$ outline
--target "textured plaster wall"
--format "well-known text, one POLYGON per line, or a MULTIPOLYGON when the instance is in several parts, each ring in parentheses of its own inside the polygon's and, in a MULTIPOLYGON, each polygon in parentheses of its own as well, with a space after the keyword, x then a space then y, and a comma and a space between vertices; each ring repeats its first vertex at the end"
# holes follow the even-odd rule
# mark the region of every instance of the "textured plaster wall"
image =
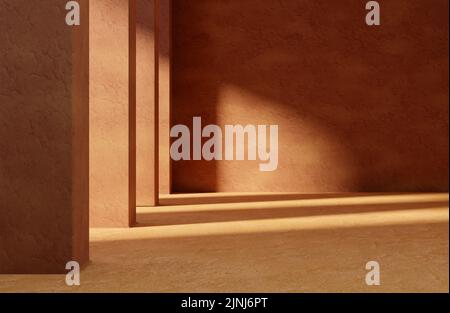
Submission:
POLYGON ((81 27, 71 28, 65 24, 65 1, 59 0, 30 1, 26 0, 0 0, 0 202, 0 273, 65 273, 65 263, 74 259, 84 264, 88 259, 88 106, 88 10, 87 1, 79 1, 82 8, 81 27))
POLYGON ((330 1, 252 0, 245 1, 197 0, 173 0, 172 125, 180 123, 191 125, 193 116, 202 116, 204 124, 279 124, 279 166, 276 172, 260 173, 256 161, 222 161, 214 162, 186 161, 173 163, 173 189, 177 192, 212 191, 288 191, 311 192, 348 191, 448 191, 448 0, 380 1, 382 26, 369 28, 365 23, 365 1, 357 0, 330 1))
POLYGON ((90 139, 90 212, 91 226, 109 226, 128 227, 132 222, 130 212, 134 211, 134 196, 129 194, 133 189, 133 169, 130 156, 133 146, 131 134, 132 128, 132 108, 130 104, 130 79, 130 56, 129 27, 130 13, 128 0, 96 0, 90 2, 90 139))

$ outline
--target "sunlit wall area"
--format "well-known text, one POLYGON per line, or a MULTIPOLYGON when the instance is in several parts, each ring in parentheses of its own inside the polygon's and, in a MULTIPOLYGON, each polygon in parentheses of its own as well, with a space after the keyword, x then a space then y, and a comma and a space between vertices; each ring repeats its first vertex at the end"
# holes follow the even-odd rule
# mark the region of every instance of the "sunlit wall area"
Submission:
POLYGON ((279 163, 276 171, 261 173, 256 161, 187 161, 173 162, 173 191, 178 192, 285 191, 308 192, 378 191, 448 191, 448 1, 387 1, 382 3, 382 26, 369 28, 364 21, 366 10, 359 0, 336 1, 249 1, 173 0, 172 125, 183 124, 191 127, 193 116, 201 116, 203 125, 216 124, 223 128, 225 124, 279 125, 279 163))

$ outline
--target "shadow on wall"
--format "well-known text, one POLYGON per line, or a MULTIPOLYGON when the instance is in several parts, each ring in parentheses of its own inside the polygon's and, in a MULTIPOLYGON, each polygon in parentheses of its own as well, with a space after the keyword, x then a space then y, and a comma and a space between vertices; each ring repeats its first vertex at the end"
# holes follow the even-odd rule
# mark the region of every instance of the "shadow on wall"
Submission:
POLYGON ((272 191, 318 192, 371 191, 448 191, 448 1, 440 0, 411 2, 406 0, 382 3, 382 26, 369 28, 364 22, 366 11, 360 0, 332 2, 323 0, 312 1, 269 0, 265 1, 173 0, 173 124, 192 125, 192 116, 201 116, 204 124, 279 124, 279 166, 277 172, 259 173, 257 162, 241 161, 193 161, 173 162, 173 191, 178 192, 272 191))

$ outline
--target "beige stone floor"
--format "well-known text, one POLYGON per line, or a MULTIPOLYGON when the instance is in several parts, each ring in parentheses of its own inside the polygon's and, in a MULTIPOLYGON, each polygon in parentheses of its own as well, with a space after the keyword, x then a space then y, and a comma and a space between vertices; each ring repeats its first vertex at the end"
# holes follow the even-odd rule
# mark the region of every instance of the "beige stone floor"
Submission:
POLYGON ((156 292, 347 292, 449 292, 448 247, 449 226, 448 194, 361 194, 331 195, 301 197, 290 195, 268 198, 227 196, 206 201, 201 205, 187 204, 193 199, 174 198, 170 206, 138 209, 139 227, 128 229, 91 229, 91 263, 82 273, 80 287, 65 287, 64 275, 0 275, 0 292, 25 291, 51 292, 56 291, 79 292, 93 291, 156 292), (371 287, 365 285, 365 263, 371 260, 379 261, 381 268, 381 286, 371 287), (231 202, 210 204, 206 202, 231 202))

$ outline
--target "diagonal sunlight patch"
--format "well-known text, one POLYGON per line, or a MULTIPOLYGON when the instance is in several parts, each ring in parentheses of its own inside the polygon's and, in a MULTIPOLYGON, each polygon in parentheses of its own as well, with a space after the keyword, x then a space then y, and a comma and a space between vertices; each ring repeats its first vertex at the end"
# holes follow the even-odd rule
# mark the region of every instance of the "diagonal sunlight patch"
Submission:
MULTIPOLYGON (((365 196, 333 197, 327 198, 307 199, 266 201, 259 202, 259 201, 240 203, 221 203, 212 205, 210 204, 197 204, 170 206, 150 207, 140 207, 137 213, 149 213, 156 212, 160 213, 171 212, 184 212, 186 211, 193 212, 228 210, 255 209, 286 208, 319 207, 326 206, 364 205, 376 205, 401 204, 413 204, 433 202, 449 202, 449 195, 446 193, 431 193, 429 194, 407 194, 393 195, 387 194, 372 196, 365 196)), ((174 195, 173 197, 179 199, 198 196, 200 200, 214 195, 212 194, 202 195, 197 193, 196 196, 182 195, 174 195)), ((238 197, 240 193, 223 194, 223 197, 238 197)), ((241 194, 242 198, 247 194, 241 194)), ((266 194, 267 198, 271 194, 266 194)))
POLYGON ((301 217, 279 218, 260 220, 207 223, 191 225, 159 226, 146 227, 127 229, 91 229, 91 242, 101 242, 142 239, 178 238, 200 236, 234 235, 238 234, 267 233, 283 232, 307 230, 334 229, 344 229, 360 227, 371 227, 416 224, 448 223, 449 217, 449 211, 447 206, 441 207, 432 207, 423 209, 401 210, 344 214, 334 214, 323 216, 311 216, 301 217))

